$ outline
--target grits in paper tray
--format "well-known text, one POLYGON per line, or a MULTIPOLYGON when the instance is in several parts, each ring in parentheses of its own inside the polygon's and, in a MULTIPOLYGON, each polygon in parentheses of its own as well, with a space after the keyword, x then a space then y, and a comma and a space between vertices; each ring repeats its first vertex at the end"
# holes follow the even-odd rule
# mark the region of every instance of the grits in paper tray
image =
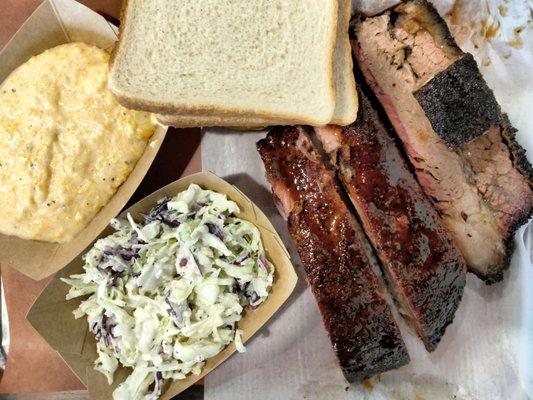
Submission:
POLYGON ((118 104, 106 87, 110 57, 107 52, 92 45, 74 42, 57 46, 31 58, 12 72, 0 86, 0 202, 2 209, 0 233, 17 236, 21 238, 53 242, 67 242, 83 229, 108 202, 122 183, 126 180, 145 150, 148 141, 156 129, 157 123, 153 114, 129 110, 118 104))

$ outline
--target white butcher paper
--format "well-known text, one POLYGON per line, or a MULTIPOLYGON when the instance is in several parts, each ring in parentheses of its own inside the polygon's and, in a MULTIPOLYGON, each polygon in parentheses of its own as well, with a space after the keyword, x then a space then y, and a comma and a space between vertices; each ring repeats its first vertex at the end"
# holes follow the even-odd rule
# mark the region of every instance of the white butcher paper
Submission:
MULTIPOLYGON (((533 275, 532 256, 533 228, 523 227, 515 234, 516 249, 508 272, 503 282, 488 287, 469 273, 462 302, 440 345, 433 353, 426 352, 422 343, 396 315, 411 357, 411 363, 395 371, 389 371, 371 379, 369 384, 348 384, 341 373, 301 265, 285 223, 279 215, 273 203, 261 160, 255 148, 255 142, 264 137, 265 132, 238 133, 220 129, 206 129, 201 145, 203 169, 212 171, 235 184, 263 210, 281 235, 291 254, 299 276, 299 282, 292 296, 271 321, 246 345, 247 353, 235 355, 206 377, 205 384, 205 400, 288 400, 307 399, 342 400, 346 399, 377 400, 522 400, 533 399, 533 275)), ((527 150, 529 159, 533 158, 533 32, 531 25, 523 34, 523 49, 512 51, 510 58, 502 59, 496 54, 491 55, 491 64, 480 69, 514 126, 518 129, 518 141, 527 150)), ((449 10, 451 0, 437 2, 440 13, 449 10)))

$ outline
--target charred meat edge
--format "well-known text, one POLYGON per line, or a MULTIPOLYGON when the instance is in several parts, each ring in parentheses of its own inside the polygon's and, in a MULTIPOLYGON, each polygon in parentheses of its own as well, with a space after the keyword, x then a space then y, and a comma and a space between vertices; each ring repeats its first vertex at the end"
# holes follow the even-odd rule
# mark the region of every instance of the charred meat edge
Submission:
MULTIPOLYGON (((468 161, 458 152, 451 150, 434 132, 430 122, 411 92, 417 88, 417 79, 427 79, 423 73, 415 73, 416 67, 413 57, 425 53, 416 47, 407 50, 400 39, 405 40, 406 32, 393 26, 403 8, 397 8, 376 17, 353 21, 355 37, 352 44, 359 66, 387 113, 407 152, 416 172, 418 180, 426 194, 430 197, 465 258, 470 270, 489 283, 502 280, 504 270, 509 266, 509 256, 512 246, 511 233, 520 223, 531 215, 532 193, 524 188, 531 185, 529 179, 531 168, 518 144, 514 140, 513 131, 511 127, 502 126, 502 140, 508 149, 498 156, 501 162, 506 158, 515 163, 507 179, 480 179, 481 175, 474 173, 468 161), (503 183, 505 188, 518 184, 525 195, 517 203, 514 191, 498 188, 503 183), (497 196, 500 192, 513 201, 500 201, 497 196), (513 208, 509 213, 508 202, 513 208)), ((438 50, 432 38, 431 65, 450 65, 458 59, 448 52, 438 50)), ((416 1, 407 3, 427 9, 426 2, 416 1)), ((478 149, 479 153, 476 157, 483 158, 488 154, 482 149, 478 149)), ((484 140, 484 134, 466 145, 484 140)), ((418 33, 427 41, 427 32, 418 33)))
POLYGON ((346 127, 329 126, 315 129, 357 211, 366 233, 377 252, 390 288, 402 315, 422 339, 427 350, 432 351, 437 347, 447 327, 453 320, 455 312, 460 303, 466 279, 466 266, 462 257, 433 207, 413 177, 391 136, 379 119, 369 100, 359 86, 359 112, 355 123, 346 127))
POLYGON ((386 299, 384 283, 374 270, 375 265, 369 244, 341 198, 334 183, 334 174, 325 167, 309 138, 305 127, 278 127, 270 131, 265 139, 258 142, 257 147, 265 166, 267 179, 271 183, 275 201, 288 223, 289 231, 295 243, 332 344, 347 381, 359 381, 375 374, 403 366, 410 359, 386 299))

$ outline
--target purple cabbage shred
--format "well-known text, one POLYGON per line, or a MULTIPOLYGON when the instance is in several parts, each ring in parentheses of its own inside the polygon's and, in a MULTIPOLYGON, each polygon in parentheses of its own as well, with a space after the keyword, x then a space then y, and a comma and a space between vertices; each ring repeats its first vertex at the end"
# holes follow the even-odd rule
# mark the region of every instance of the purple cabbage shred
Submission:
POLYGON ((139 249, 113 248, 109 248, 104 249, 101 255, 97 266, 98 268, 107 272, 110 274, 110 278, 117 278, 114 275, 122 273, 126 268, 132 266, 134 261, 134 258, 138 256, 139 249))
POLYGON ((116 321, 111 317, 107 317, 104 310, 101 320, 92 324, 90 331, 94 334, 96 339, 103 342, 105 346, 110 346, 111 340, 116 338, 114 334, 114 329, 116 326, 116 321))
POLYGON ((154 377, 153 390, 147 398, 147 399, 152 400, 156 400, 160 397, 162 390, 162 388, 164 381, 162 374, 160 371, 156 371, 158 372, 154 372, 154 377))
POLYGON ((169 306, 169 316, 170 314, 172 320, 176 326, 178 326, 182 324, 184 319, 183 315, 189 308, 186 304, 182 304, 176 303, 170 300, 168 296, 165 297, 165 301, 169 306))
POLYGON ((157 203, 150 211, 149 213, 144 215, 145 221, 148 222, 159 221, 168 225, 172 227, 177 227, 181 224, 177 219, 177 211, 168 209, 168 202, 171 200, 168 198, 164 198, 157 203))
POLYGON ((268 262, 264 254, 265 253, 260 253, 258 257, 259 262, 262 267, 264 268, 267 273, 269 273, 269 267, 268 262))
POLYGON ((239 290, 240 291, 244 291, 247 287, 249 283, 249 282, 244 281, 240 279, 238 279, 236 280, 239 290))
POLYGON ((248 289, 244 292, 244 297, 248 299, 250 304, 254 303, 255 302, 260 298, 258 294, 253 290, 250 290, 250 288, 246 288, 248 289))
POLYGON ((234 280, 234 281, 229 287, 230 294, 231 293, 237 293, 240 289, 240 288, 236 280, 234 280))
POLYGON ((132 245, 142 245, 147 244, 145 241, 139 238, 137 232, 134 232, 130 238, 129 241, 132 245))
POLYGON ((240 265, 245 261, 249 259, 250 257, 249 253, 245 252, 247 253, 242 254, 238 257, 235 259, 234 264, 236 265, 240 265))
POLYGON ((206 223, 207 226, 210 234, 212 234, 219 238, 222 241, 224 241, 224 234, 221 228, 214 224, 210 223, 206 223))
POLYGON ((130 261, 134 258, 137 253, 137 251, 130 249, 122 249, 119 251, 119 255, 123 258, 122 259, 126 261, 130 261))
POLYGON ((200 203, 196 203, 192 206, 192 210, 195 214, 196 213, 202 209, 205 205, 206 204, 200 203))

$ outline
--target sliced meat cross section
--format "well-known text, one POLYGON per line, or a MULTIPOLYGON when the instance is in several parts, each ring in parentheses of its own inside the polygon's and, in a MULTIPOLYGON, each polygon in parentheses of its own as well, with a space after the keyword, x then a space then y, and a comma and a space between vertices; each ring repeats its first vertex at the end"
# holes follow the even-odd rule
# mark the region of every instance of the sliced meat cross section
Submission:
MULTIPOLYGON (((445 23, 426 1, 412 0, 377 16, 356 21, 354 28, 356 38, 352 43, 359 66, 387 113, 415 169, 419 183, 432 201, 463 255, 470 270, 489 283, 503 279, 503 270, 508 267, 512 244, 511 235, 518 226, 531 215, 533 200, 530 181, 531 167, 523 155, 523 151, 514 139, 514 132, 501 114, 493 124, 494 111, 488 112, 486 121, 470 121, 472 126, 489 128, 479 136, 477 131, 468 137, 472 139, 452 148, 435 130, 427 111, 415 97, 415 93, 438 74, 464 59, 465 55, 458 52, 451 40, 445 23), (419 23, 427 19, 432 23, 419 23)), ((438 119, 445 119, 447 114, 453 113, 452 108, 441 107, 438 119)), ((441 101, 448 88, 441 87, 435 101, 441 101)), ((463 128, 470 123, 459 124, 453 115, 447 117, 463 128)), ((483 96, 487 103, 492 103, 492 94, 483 96)))
POLYGON ((384 283, 376 271, 377 267, 370 247, 357 223, 342 200, 334 181, 334 174, 326 168, 303 127, 283 127, 271 130, 265 139, 258 142, 257 147, 265 166, 267 179, 271 184, 275 200, 282 214, 286 217, 290 233, 295 243, 331 341, 346 379, 350 381, 357 381, 381 372, 396 368, 407 363, 409 359, 405 346, 386 299, 384 283))
POLYGON ((364 228, 380 259, 391 290, 402 314, 422 339, 428 351, 434 351, 445 331, 447 325, 451 323, 462 296, 466 278, 466 268, 464 260, 431 204, 412 175, 392 138, 363 92, 359 90, 359 110, 356 122, 346 127, 328 126, 324 128, 315 128, 332 162, 337 168, 338 174, 356 209, 364 228))

